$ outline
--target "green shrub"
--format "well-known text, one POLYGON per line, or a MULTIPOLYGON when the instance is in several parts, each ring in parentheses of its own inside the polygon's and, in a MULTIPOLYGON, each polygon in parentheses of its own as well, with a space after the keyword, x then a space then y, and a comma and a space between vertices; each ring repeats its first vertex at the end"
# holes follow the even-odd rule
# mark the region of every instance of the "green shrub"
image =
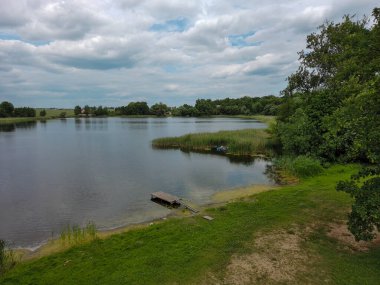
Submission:
POLYGON ((282 170, 286 171, 295 176, 302 178, 314 176, 321 173, 323 169, 319 160, 308 156, 299 156, 295 157, 291 156, 284 156, 277 158, 274 162, 275 166, 282 169, 282 170))

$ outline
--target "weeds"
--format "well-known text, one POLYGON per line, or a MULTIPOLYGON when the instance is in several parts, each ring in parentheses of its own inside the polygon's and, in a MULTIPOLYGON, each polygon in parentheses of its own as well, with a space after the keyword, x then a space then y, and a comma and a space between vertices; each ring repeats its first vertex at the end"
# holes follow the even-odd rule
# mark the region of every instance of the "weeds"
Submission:
POLYGON ((4 240, 0 240, 0 275, 4 273, 15 266, 16 262, 15 256, 13 250, 9 249, 6 249, 6 243, 4 240))
POLYGON ((319 160, 306 156, 300 156, 296 157, 288 156, 282 156, 274 160, 274 164, 276 168, 279 168, 297 177, 303 178, 308 177, 314 176, 320 174, 323 170, 323 169, 319 160))
POLYGON ((80 244, 91 241, 97 238, 97 232, 95 224, 93 222, 89 222, 86 226, 87 227, 82 228, 76 225, 72 226, 68 225, 61 233, 60 235, 60 239, 63 245, 75 245, 80 244))

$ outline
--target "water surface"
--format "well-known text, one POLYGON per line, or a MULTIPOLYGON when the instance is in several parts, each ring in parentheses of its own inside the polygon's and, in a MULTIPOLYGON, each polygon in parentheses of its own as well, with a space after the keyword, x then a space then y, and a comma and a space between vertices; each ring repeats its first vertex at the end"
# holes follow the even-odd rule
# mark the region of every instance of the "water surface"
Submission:
POLYGON ((232 163, 227 157, 208 154, 187 153, 176 150, 159 150, 151 148, 151 140, 160 137, 181 135, 192 132, 204 132, 250 128, 266 128, 265 124, 250 120, 222 118, 209 119, 189 118, 84 118, 32 123, 0 128, 0 238, 8 241, 17 246, 33 246, 59 233, 66 225, 83 225, 92 220, 99 228, 108 228, 150 220, 168 214, 169 210, 150 201, 150 193, 157 191, 164 191, 200 204, 209 202, 210 196, 217 191, 250 184, 264 184, 273 182, 264 174, 268 162, 258 159, 249 163, 232 163))

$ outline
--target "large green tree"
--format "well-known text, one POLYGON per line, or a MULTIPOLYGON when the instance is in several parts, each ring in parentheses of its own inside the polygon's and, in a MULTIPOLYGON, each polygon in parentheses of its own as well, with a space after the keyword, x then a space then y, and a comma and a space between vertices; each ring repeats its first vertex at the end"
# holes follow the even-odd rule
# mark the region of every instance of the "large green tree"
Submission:
POLYGON ((162 116, 160 117, 165 116, 170 113, 170 109, 166 104, 159 102, 161 103, 157 103, 151 106, 150 111, 151 115, 162 116))
POLYGON ((349 228, 358 240, 368 240, 373 238, 380 225, 380 82, 380 9, 376 7, 373 11, 373 21, 367 18, 357 21, 352 17, 346 15, 341 23, 328 22, 320 27, 319 32, 311 34, 307 38, 306 50, 299 53, 300 66, 297 71, 288 78, 288 87, 283 91, 284 103, 279 109, 278 123, 275 133, 282 144, 284 152, 288 154, 316 156, 327 161, 357 161, 370 165, 349 181, 339 182, 337 189, 351 194, 355 199, 349 219, 349 228))
POLYGON ((379 10, 374 9, 374 22, 371 27, 367 19, 356 21, 346 15, 341 23, 327 23, 320 27, 319 33, 313 33, 307 37, 306 50, 299 53, 300 66, 297 71, 288 78, 288 86, 283 92, 286 107, 280 107, 277 134, 284 147, 285 152, 297 154, 309 154, 316 155, 328 160, 343 160, 375 162, 379 153, 378 144, 373 143, 380 138, 380 124, 376 124, 379 120, 379 73, 380 69, 379 58, 379 10), (294 140, 295 136, 303 138, 294 140))
POLYGON ((12 103, 6 101, 2 101, 4 102, 0 103, 0 117, 9 117, 13 115, 14 107, 12 103))

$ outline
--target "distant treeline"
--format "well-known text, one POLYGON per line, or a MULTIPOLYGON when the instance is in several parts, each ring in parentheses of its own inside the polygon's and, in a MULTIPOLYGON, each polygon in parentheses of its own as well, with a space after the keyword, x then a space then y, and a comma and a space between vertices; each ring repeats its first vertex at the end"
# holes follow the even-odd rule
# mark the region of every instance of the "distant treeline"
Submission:
POLYGON ((86 105, 82 108, 78 105, 74 107, 74 112, 75 116, 83 115, 88 116, 90 115, 95 116, 108 116, 110 113, 109 109, 105 107, 100 106, 96 107, 96 106, 91 107, 87 105, 86 105))
POLYGON ((35 117, 36 115, 36 110, 33 108, 27 107, 23 107, 15 108, 13 104, 9 102, 5 101, 3 101, 0 105, 0 117, 4 117, 2 118, 9 117, 35 117))
POLYGON ((87 105, 82 108, 79 106, 75 106, 74 111, 75 115, 107 116, 110 115, 138 115, 173 116, 194 117, 201 116, 224 115, 277 115, 279 108, 283 101, 282 98, 271 95, 270 96, 258 97, 246 97, 235 99, 230 99, 230 98, 214 100, 208 99, 198 99, 193 107, 187 104, 177 107, 170 107, 163 103, 157 103, 149 107, 147 102, 132 102, 127 105, 114 108, 100 107, 90 107, 87 105))
POLYGON ((208 99, 200 99, 196 100, 195 106, 192 106, 185 104, 179 107, 172 108, 172 116, 199 116, 222 115, 277 115, 278 109, 282 102, 282 98, 271 95, 270 96, 258 97, 244 97, 236 99, 230 99, 230 98, 214 100, 208 99))

